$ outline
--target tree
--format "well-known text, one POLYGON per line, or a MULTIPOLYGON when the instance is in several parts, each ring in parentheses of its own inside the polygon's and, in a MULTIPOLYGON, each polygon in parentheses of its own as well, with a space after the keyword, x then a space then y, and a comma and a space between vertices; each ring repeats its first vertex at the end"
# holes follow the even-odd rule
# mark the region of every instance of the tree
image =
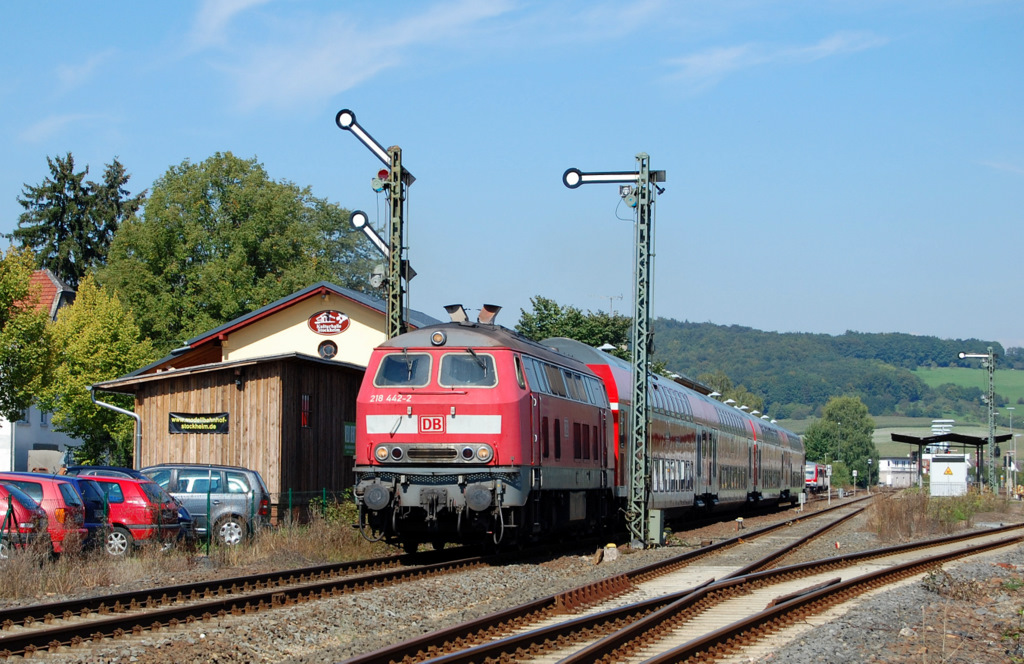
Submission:
POLYGON ((111 246, 106 267, 97 275, 101 285, 115 289, 124 304, 133 310, 143 336, 150 337, 160 351, 167 352, 192 337, 323 279, 355 290, 365 288, 371 267, 370 250, 362 235, 349 228, 347 212, 290 183, 273 181, 256 159, 242 160, 229 153, 218 153, 198 165, 187 161, 170 169, 156 182, 141 217, 131 218, 118 229, 111 246))
POLYGON ((29 252, 12 248, 0 260, 0 416, 12 422, 20 418, 21 414, 33 403, 35 394, 47 382, 51 362, 48 332, 48 311, 38 306, 30 285, 35 257, 29 252))
POLYGON ((628 357, 624 350, 630 339, 632 319, 625 316, 604 313, 600 311, 583 313, 580 309, 570 306, 562 307, 553 300, 540 296, 531 298, 532 312, 521 311, 520 320, 515 329, 520 334, 535 341, 550 337, 568 337, 594 347, 610 344, 616 347, 618 355, 628 357))
MULTIPOLYGON (((52 329, 56 360, 52 381, 40 394, 40 405, 53 412, 52 424, 56 430, 65 432, 84 442, 75 452, 76 461, 82 463, 100 463, 105 461, 132 466, 134 419, 93 404, 88 389, 94 383, 119 377, 151 362, 156 356, 152 344, 143 338, 131 312, 123 307, 116 294, 100 288, 92 277, 86 277, 81 283, 74 304, 61 310, 52 329)), ((103 400, 131 411, 134 399, 124 395, 104 394, 103 400)))
POLYGON ((751 392, 742 385, 734 386, 729 378, 724 372, 719 370, 714 372, 699 374, 696 380, 710 387, 719 393, 723 402, 731 398, 738 406, 747 405, 751 411, 756 410, 765 413, 764 398, 751 392))
POLYGON ((852 470, 858 470, 858 484, 877 481, 878 471, 878 451, 872 440, 875 424, 868 411, 867 407, 858 397, 852 396, 832 397, 823 409, 822 418, 814 422, 808 427, 803 436, 808 461, 833 464, 833 484, 848 484, 852 482, 852 470))
POLYGON ((36 252, 39 267, 49 269, 72 288, 76 288, 81 278, 91 270, 104 263, 110 243, 119 225, 137 211, 144 200, 145 192, 134 197, 124 187, 130 176, 117 158, 105 168, 103 180, 100 184, 84 180, 90 169, 75 172, 74 158, 70 152, 63 158, 47 159, 51 175, 38 186, 23 185, 23 197, 17 200, 26 211, 19 216, 18 227, 6 237, 36 252))

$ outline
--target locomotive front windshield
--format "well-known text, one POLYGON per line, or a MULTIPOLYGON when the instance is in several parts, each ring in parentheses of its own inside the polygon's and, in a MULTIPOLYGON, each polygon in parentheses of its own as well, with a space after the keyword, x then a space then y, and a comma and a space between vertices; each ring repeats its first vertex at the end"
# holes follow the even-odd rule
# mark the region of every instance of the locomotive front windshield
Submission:
POLYGON ((480 354, 469 350, 463 353, 453 354, 446 354, 441 358, 438 382, 441 387, 494 387, 497 383, 493 357, 486 354, 480 354))
POLYGON ((374 386, 379 387, 424 387, 429 384, 431 372, 431 358, 429 354, 400 352, 385 355, 381 362, 374 380, 374 386))

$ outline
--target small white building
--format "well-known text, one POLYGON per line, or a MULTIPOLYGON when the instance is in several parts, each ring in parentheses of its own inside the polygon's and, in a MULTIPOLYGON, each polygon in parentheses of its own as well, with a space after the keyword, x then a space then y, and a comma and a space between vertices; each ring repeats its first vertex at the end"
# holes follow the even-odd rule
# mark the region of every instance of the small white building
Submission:
POLYGON ((916 484, 918 471, 918 464, 911 457, 884 457, 879 459, 879 485, 894 488, 908 488, 916 484))
MULTIPOLYGON (((65 434, 54 431, 50 424, 50 414, 32 406, 22 415, 21 419, 12 423, 0 417, 0 471, 26 471, 47 469, 56 472, 63 461, 65 453, 69 448, 81 445, 80 441, 65 434)), ((34 271, 30 283, 30 295, 36 307, 48 312, 51 321, 55 321, 59 310, 73 302, 75 293, 48 269, 34 271)))
POLYGON ((930 495, 938 497, 951 496, 960 496, 967 494, 967 479, 969 463, 969 454, 936 454, 931 456, 930 471, 930 495))

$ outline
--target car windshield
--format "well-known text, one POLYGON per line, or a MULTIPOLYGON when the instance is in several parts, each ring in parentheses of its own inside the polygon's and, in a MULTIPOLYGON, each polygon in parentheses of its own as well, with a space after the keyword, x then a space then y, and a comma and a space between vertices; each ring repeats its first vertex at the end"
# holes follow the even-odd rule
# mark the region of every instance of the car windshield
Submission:
POLYGON ((139 484, 151 502, 159 504, 174 502, 170 495, 155 483, 146 481, 148 482, 140 482, 139 484))
MULTIPOLYGON (((6 483, 0 483, 0 485, 8 494, 13 495, 15 499, 22 503, 27 509, 34 510, 40 507, 38 502, 18 487, 12 484, 6 483)), ((2 504, 0 504, 0 509, 6 510, 6 496, 3 496, 4 499, 2 504)))

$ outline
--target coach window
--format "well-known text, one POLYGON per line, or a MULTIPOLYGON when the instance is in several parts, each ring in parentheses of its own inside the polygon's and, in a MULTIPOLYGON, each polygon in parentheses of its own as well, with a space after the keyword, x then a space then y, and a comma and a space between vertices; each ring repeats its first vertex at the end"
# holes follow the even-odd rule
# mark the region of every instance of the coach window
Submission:
POLYGON ((431 357, 427 354, 417 354, 402 352, 392 352, 383 357, 374 380, 374 386, 379 387, 423 387, 429 384, 431 369, 431 357))
POLYGON ((517 354, 514 358, 514 363, 517 381, 518 384, 521 389, 525 389, 525 383, 524 378, 522 360, 517 354))
POLYGON ((545 364, 545 372, 550 388, 552 394, 562 397, 567 397, 568 395, 561 370, 553 365, 545 364))
POLYGON ((471 352, 445 354, 441 359, 438 382, 441 387, 482 387, 487 388, 494 387, 497 383, 494 365, 494 358, 490 355, 471 352))

